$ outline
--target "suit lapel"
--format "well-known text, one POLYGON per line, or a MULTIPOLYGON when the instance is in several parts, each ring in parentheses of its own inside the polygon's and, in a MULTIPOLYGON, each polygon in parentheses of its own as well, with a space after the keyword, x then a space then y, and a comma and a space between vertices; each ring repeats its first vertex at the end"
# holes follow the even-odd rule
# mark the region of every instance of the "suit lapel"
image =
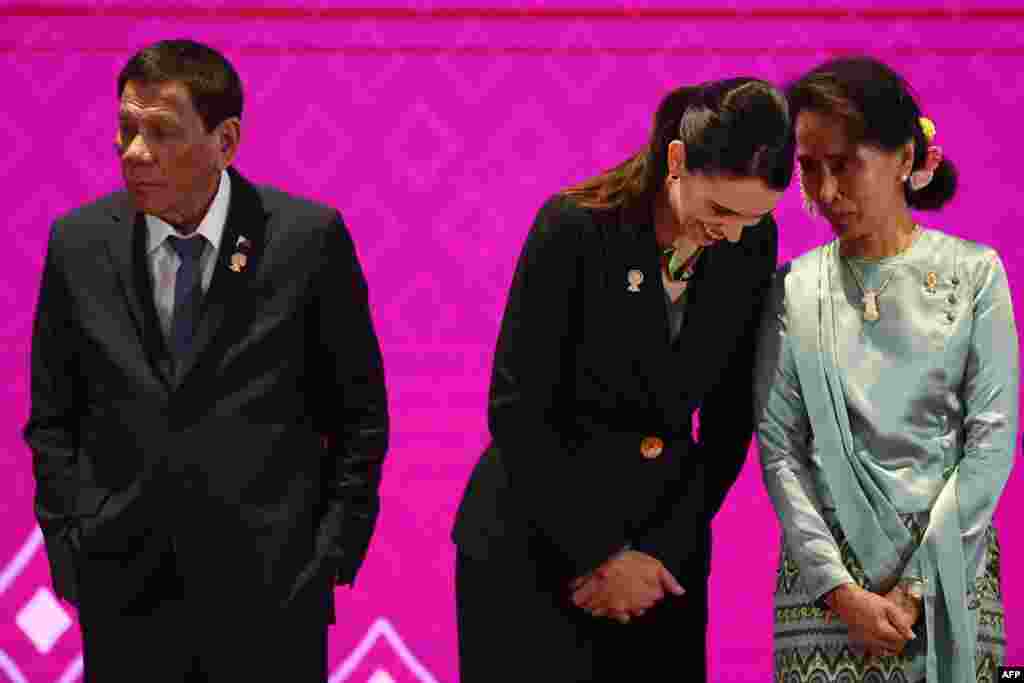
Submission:
POLYGON ((608 227, 611 231, 608 256, 613 290, 621 289, 625 296, 622 320, 637 367, 643 369, 665 422, 675 429, 682 429, 688 423, 687 407, 692 398, 702 396, 712 378, 709 373, 722 370, 717 366, 723 337, 734 320, 729 311, 743 302, 736 299, 737 289, 732 278, 744 276, 732 271, 734 259, 729 255, 740 246, 723 243, 707 249, 699 258, 685 309, 683 324, 676 345, 671 344, 667 306, 661 276, 660 252, 650 219, 620 211, 618 225, 608 227), (634 268, 644 273, 644 281, 637 292, 626 293, 628 272, 634 268))
POLYGON ((153 288, 147 258, 147 232, 143 214, 137 211, 128 193, 122 193, 111 213, 115 228, 110 230, 106 241, 108 253, 117 276, 128 311, 137 332, 140 346, 156 376, 168 389, 172 378, 170 359, 155 307, 153 288))
POLYGON ((686 307, 686 311, 676 350, 679 360, 675 365, 680 381, 685 381, 684 392, 695 397, 702 396, 715 378, 711 374, 725 371, 720 362, 726 352, 731 350, 739 331, 739 321, 749 301, 739 296, 743 291, 737 282, 746 282, 749 273, 737 272, 737 268, 742 268, 742 258, 737 262, 736 255, 741 247, 724 241, 704 251, 698 264, 686 307))
POLYGON ((190 352, 176 375, 179 385, 194 371, 205 351, 210 347, 218 332, 232 315, 232 310, 243 311, 248 309, 243 298, 249 291, 248 285, 261 260, 265 244, 268 215, 265 211, 258 191, 232 168, 228 168, 231 179, 231 197, 227 219, 210 286, 203 299, 201 314, 190 352), (245 267, 237 272, 231 269, 231 257, 239 250, 238 243, 241 237, 250 242, 245 267))
POLYGON ((680 361, 670 345, 670 329, 664 288, 661 278, 661 257, 650 219, 640 215, 631 216, 627 211, 620 211, 616 224, 609 226, 609 250, 607 256, 610 267, 609 275, 613 296, 623 304, 613 310, 613 314, 621 316, 621 327, 627 334, 628 352, 634 360, 634 365, 646 380, 657 406, 664 412, 665 420, 673 424, 684 419, 676 368, 680 361), (629 273, 637 270, 643 273, 643 282, 633 291, 629 290, 629 273))
MULTIPOLYGON (((714 322, 715 317, 709 308, 713 300, 715 265, 720 245, 716 245, 706 249, 699 257, 692 280, 686 294, 687 299, 684 310, 684 317, 675 349, 683 356, 688 357, 699 349, 708 338, 707 332, 711 331, 707 324, 714 322)), ((719 311, 719 318, 727 315, 727 311, 719 311)))

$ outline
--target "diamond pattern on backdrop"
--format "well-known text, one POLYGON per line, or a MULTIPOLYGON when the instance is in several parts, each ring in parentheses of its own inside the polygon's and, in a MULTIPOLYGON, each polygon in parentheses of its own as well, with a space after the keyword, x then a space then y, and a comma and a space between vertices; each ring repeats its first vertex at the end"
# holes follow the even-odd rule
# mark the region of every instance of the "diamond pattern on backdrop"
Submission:
POLYGON ((280 142, 280 157, 290 174, 305 178, 309 185, 305 192, 320 194, 341 180, 337 177, 344 169, 353 149, 352 140, 344 125, 340 125, 336 117, 321 106, 309 104, 300 110, 295 122, 285 131, 280 142))
POLYGON ((51 650, 56 642, 72 625, 72 620, 60 605, 58 600, 47 587, 39 587, 30 601, 25 604, 16 614, 15 622, 36 648, 39 653, 46 654, 51 650))
MULTIPOLYGON (((31 459, 18 434, 28 410, 28 340, 47 235, 52 219, 120 184, 111 142, 116 125, 115 75, 132 51, 157 39, 186 35, 223 49, 243 76, 247 95, 239 168, 253 179, 326 202, 343 212, 368 277, 375 320, 385 354, 395 434, 384 476, 379 527, 356 589, 336 591, 339 622, 331 631, 331 682, 392 683, 457 682, 450 522, 470 468, 486 441, 486 394, 494 339, 517 255, 538 206, 556 190, 617 163, 644 144, 654 105, 670 87, 744 72, 784 82, 836 52, 871 51, 906 72, 938 128, 943 147, 961 170, 962 193, 948 209, 925 222, 994 245, 1002 252, 1015 286, 1024 263, 1017 197, 1020 153, 1016 105, 1024 96, 1024 15, 1009 5, 980 14, 981 0, 872 10, 870 0, 835 0, 824 10, 771 0, 736 0, 687 9, 670 0, 588 7, 566 0, 495 0, 483 9, 461 0, 403 0, 387 10, 355 10, 327 0, 280 0, 275 11, 237 1, 98 0, 80 6, 41 0, 18 11, 0 7, 0 69, 9 79, 0 114, 0 177, 4 182, 7 258, 0 280, 0 364, 7 429, 0 430, 0 508, 6 523, 0 533, 0 681, 73 683, 81 678, 82 662, 74 609, 52 597, 40 535, 33 530, 31 459)), ((752 459, 717 520, 710 663, 722 680, 765 680, 771 667, 771 599, 778 531, 752 459)), ((828 228, 805 217, 792 190, 778 210, 784 260, 826 239, 828 228)), ((1024 532, 1007 523, 1001 527, 1005 567, 1024 565, 1024 532)), ((1016 473, 1001 508, 1004 520, 1021 514, 1016 473)), ((1004 582, 1010 617, 1024 606, 1024 590, 1004 582)), ((1011 628, 1010 660, 1024 662, 1024 649, 1011 628)))
MULTIPOLYGON (((395 683, 400 680, 412 680, 421 683, 437 683, 436 679, 420 662, 408 647, 392 625, 385 619, 378 619, 359 643, 330 676, 329 683, 341 683, 351 680, 362 680, 362 677, 355 678, 367 659, 378 647, 386 650, 397 659, 403 672, 401 678, 396 678, 387 670, 376 667, 368 679, 369 683, 395 683)), ((392 668, 394 672, 400 669, 392 668)))
MULTIPOLYGON (((73 623, 69 610, 52 593, 47 583, 46 563, 42 535, 37 527, 17 545, 12 557, 0 557, 0 605, 14 614, 10 624, 0 624, 4 634, 0 656, 0 668, 11 682, 34 681, 51 676, 63 667, 70 671, 81 668, 77 633, 69 633, 73 623)), ((9 541, 12 529, 6 529, 9 541)))

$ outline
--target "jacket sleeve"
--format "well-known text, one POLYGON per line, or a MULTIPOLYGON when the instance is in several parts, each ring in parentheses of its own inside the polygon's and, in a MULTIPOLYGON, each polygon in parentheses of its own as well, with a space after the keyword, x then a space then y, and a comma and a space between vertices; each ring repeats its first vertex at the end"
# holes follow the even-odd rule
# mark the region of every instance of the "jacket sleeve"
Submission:
POLYGON ((529 233, 517 264, 497 340, 489 400, 489 428, 501 451, 510 486, 531 522, 559 548, 577 577, 588 573, 626 544, 625 521, 606 492, 593 490, 587 473, 601 464, 595 454, 565 436, 566 408, 573 405, 577 313, 580 300, 578 281, 582 233, 593 224, 590 215, 555 197, 542 206, 529 233))
POLYGON ((757 368, 757 425, 761 470, 766 489, 782 528, 787 549, 799 568, 799 574, 806 590, 816 602, 837 586, 855 581, 843 563, 840 549, 822 514, 822 504, 814 482, 810 449, 812 431, 796 367, 789 330, 784 291, 785 268, 779 274, 761 329, 757 368))
POLYGON ((71 303, 60 252, 61 223, 54 224, 50 235, 34 321, 31 348, 31 409, 23 435, 33 455, 33 471, 36 484, 35 515, 43 532, 55 593, 70 602, 77 601, 73 562, 73 538, 76 531, 74 507, 79 485, 77 466, 79 427, 84 397, 73 333, 71 303))
MULTIPOLYGON (((1016 453, 1019 418, 1019 348, 1011 295, 1004 265, 996 252, 990 250, 976 276, 976 289, 973 300, 973 323, 961 395, 965 413, 962 456, 944 487, 955 487, 964 557, 967 589, 972 593, 986 547, 986 534, 1001 495, 1007 483, 1016 453)), ((921 544, 909 561, 903 573, 905 579, 916 579, 928 576, 928 563, 932 561, 926 545, 933 530, 930 525, 921 544)), ((934 585, 925 589, 932 593, 934 585)), ((937 500, 949 499, 938 495, 937 500)))
POLYGON ((368 288, 349 233, 338 213, 323 236, 323 257, 319 272, 315 275, 308 364, 311 380, 311 405, 314 411, 314 424, 323 437, 327 457, 326 508, 317 532, 317 554, 335 569, 335 581, 340 584, 352 584, 368 549, 379 511, 379 489, 382 466, 388 446, 389 420, 383 362, 368 303, 368 288))

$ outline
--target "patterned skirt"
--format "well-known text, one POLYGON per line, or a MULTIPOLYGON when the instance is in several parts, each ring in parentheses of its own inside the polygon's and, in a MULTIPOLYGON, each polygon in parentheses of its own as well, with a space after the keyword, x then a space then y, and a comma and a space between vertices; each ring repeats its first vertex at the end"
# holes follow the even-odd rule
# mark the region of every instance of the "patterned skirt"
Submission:
MULTIPOLYGON (((914 628, 917 638, 909 643, 901 655, 873 658, 851 649, 846 626, 839 620, 825 621, 825 611, 816 606, 803 590, 797 565, 791 558, 783 541, 775 595, 774 656, 775 683, 924 683, 925 677, 927 639, 922 618, 914 628)), ((985 570, 976 582, 975 591, 968 605, 978 621, 977 666, 977 683, 995 683, 996 667, 1004 661, 1007 646, 1000 581, 1000 552, 995 529, 990 526, 986 532, 987 558, 985 570)), ((856 582, 867 588, 867 579, 838 524, 830 522, 831 530, 839 545, 844 564, 856 582)), ((904 515, 903 520, 919 543, 927 523, 927 513, 920 515, 904 515)))

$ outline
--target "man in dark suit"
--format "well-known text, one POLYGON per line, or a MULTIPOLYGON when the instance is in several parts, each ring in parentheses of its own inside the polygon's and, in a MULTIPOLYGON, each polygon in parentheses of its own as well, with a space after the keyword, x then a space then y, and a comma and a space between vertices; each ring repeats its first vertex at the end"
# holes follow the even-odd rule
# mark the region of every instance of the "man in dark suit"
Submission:
POLYGON ((24 433, 34 457, 37 515, 45 536, 55 591, 79 609, 87 681, 326 680, 326 625, 333 622, 333 585, 352 583, 368 546, 379 508, 378 485, 389 432, 381 356, 368 309, 367 288, 349 235, 337 211, 269 188, 256 188, 230 166, 239 144, 242 91, 238 74, 218 52, 190 41, 166 41, 134 55, 119 75, 120 117, 117 144, 127 188, 74 211, 53 224, 32 337, 32 412, 24 433))

